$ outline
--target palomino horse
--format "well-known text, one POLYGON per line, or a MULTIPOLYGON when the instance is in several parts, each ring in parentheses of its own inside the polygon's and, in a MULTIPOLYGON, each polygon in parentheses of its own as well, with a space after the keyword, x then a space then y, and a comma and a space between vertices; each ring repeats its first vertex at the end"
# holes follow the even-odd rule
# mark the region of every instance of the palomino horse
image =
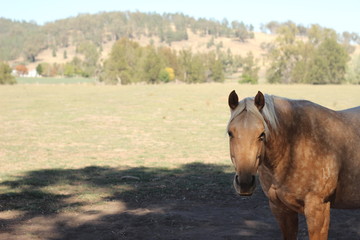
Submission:
POLYGON ((258 173, 262 188, 269 200, 271 211, 279 223, 284 239, 296 239, 298 230, 298 213, 305 214, 310 239, 327 239, 330 220, 330 207, 337 208, 360 208, 360 107, 337 112, 308 101, 287 99, 268 95, 264 95, 260 92, 253 98, 246 98, 239 102, 237 94, 233 91, 229 96, 228 103, 231 110, 231 117, 227 128, 230 139, 230 154, 236 173, 234 180, 234 187, 239 194, 245 196, 252 195, 256 185, 255 176, 258 173))

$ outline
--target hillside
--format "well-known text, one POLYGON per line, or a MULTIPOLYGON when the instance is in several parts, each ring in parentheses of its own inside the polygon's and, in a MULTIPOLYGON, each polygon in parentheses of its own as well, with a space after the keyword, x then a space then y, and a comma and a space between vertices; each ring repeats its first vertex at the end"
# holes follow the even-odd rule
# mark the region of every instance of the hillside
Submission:
MULTIPOLYGON (((260 80, 264 78, 266 69, 269 65, 268 59, 264 57, 272 49, 279 33, 285 29, 291 30, 294 37, 301 41, 306 41, 316 35, 317 41, 323 41, 322 36, 332 36, 339 44, 343 45, 352 56, 357 56, 360 52, 360 38, 358 34, 345 32, 340 34, 331 29, 327 29, 317 25, 313 25, 308 28, 289 21, 284 23, 272 22, 263 25, 262 32, 253 32, 254 27, 237 21, 229 22, 225 19, 221 21, 193 18, 180 13, 174 14, 164 14, 133 12, 105 12, 96 14, 84 14, 74 17, 51 22, 41 26, 34 23, 20 22, 0 18, 0 60, 9 62, 13 68, 20 65, 25 65, 28 70, 34 70, 40 63, 45 70, 44 76, 72 76, 81 75, 86 77, 98 75, 104 68, 104 64, 115 42, 124 38, 138 43, 141 47, 151 46, 155 49, 162 47, 170 48, 175 54, 185 50, 193 54, 197 54, 206 61, 208 54, 215 54, 222 63, 226 76, 241 74, 245 59, 251 52, 250 65, 256 68, 258 65, 260 80), (314 36, 314 29, 319 32, 314 36), (66 74, 68 69, 72 74, 66 74)), ((212 70, 203 70, 203 75, 211 74, 212 70)), ((141 60, 145 61, 146 53, 141 60)), ((174 69, 182 72, 185 69, 174 69)), ((318 47, 314 45, 314 49, 318 47)))
POLYGON ((16 59, 22 56, 28 61, 32 62, 37 60, 39 53, 47 49, 54 51, 71 46, 77 46, 85 41, 90 41, 100 48, 106 43, 117 40, 123 37, 138 40, 144 38, 151 38, 167 44, 184 40, 188 40, 189 29, 193 33, 203 36, 224 37, 235 37, 242 41, 252 38, 252 26, 248 26, 241 22, 234 21, 230 23, 225 20, 221 22, 204 19, 197 19, 181 14, 164 14, 133 12, 105 12, 96 14, 84 14, 74 17, 60 20, 46 24, 42 26, 32 23, 12 21, 8 19, 0 18, 0 58, 7 61, 16 59))
MULTIPOLYGON (((254 33, 255 37, 252 39, 248 39, 245 43, 233 38, 221 37, 214 39, 214 45, 208 48, 207 45, 212 38, 212 36, 201 36, 188 31, 188 40, 173 42, 170 47, 177 51, 184 49, 190 49, 195 52, 207 52, 216 50, 216 44, 222 43, 221 51, 227 51, 229 48, 233 54, 245 56, 248 52, 252 52, 256 58, 261 58, 265 52, 260 46, 264 43, 270 43, 276 36, 271 34, 267 34, 259 32, 254 33)), ((76 46, 72 45, 66 47, 58 48, 56 56, 54 58, 52 49, 47 49, 43 50, 38 54, 35 62, 29 63, 27 65, 29 69, 34 69, 40 63, 44 62, 53 64, 54 63, 65 63, 72 60, 75 56, 80 57, 83 55, 76 52, 76 46), (64 60, 63 53, 65 50, 67 53, 67 58, 64 60)), ((155 37, 152 38, 144 36, 134 40, 143 46, 147 46, 152 42, 157 47, 170 45, 161 42, 159 38, 155 37)), ((106 42, 102 45, 101 60, 107 59, 115 40, 106 42)), ((13 63, 26 61, 23 56, 12 61, 13 63)))

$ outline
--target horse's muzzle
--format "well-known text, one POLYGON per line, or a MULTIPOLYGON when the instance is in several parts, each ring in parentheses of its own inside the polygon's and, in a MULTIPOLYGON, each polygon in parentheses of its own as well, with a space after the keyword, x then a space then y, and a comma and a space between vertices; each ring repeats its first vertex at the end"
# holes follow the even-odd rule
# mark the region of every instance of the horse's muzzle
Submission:
POLYGON ((237 173, 234 178, 234 187, 238 194, 242 196, 251 196, 253 193, 256 187, 256 178, 254 175, 250 174, 246 174, 239 176, 237 173))

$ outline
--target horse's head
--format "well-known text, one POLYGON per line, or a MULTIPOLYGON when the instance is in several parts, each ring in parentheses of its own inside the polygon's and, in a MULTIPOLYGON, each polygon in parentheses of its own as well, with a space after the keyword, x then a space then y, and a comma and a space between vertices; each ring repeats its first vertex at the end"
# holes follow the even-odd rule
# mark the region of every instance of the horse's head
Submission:
POLYGON ((253 194, 256 186, 256 173, 264 155, 265 147, 265 139, 266 125, 262 116, 261 112, 265 104, 265 99, 263 94, 260 91, 253 100, 253 98, 247 98, 239 102, 238 97, 235 91, 232 91, 229 96, 228 102, 231 110, 231 118, 228 125, 228 132, 230 144, 230 153, 232 162, 234 165, 236 173, 234 179, 234 186, 237 192, 238 193, 243 196, 249 196, 253 194))

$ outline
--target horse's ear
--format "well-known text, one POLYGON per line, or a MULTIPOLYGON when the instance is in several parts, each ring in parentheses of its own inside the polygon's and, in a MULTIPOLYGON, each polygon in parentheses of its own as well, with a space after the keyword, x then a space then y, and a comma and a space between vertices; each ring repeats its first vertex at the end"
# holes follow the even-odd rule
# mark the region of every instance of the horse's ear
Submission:
POLYGON ((228 100, 229 107, 233 110, 238 106, 239 102, 238 96, 235 91, 234 89, 230 94, 228 100))
POLYGON ((259 111, 261 111, 265 104, 265 99, 263 94, 259 91, 258 91, 257 95, 256 95, 254 100, 255 102, 255 104, 259 111))

